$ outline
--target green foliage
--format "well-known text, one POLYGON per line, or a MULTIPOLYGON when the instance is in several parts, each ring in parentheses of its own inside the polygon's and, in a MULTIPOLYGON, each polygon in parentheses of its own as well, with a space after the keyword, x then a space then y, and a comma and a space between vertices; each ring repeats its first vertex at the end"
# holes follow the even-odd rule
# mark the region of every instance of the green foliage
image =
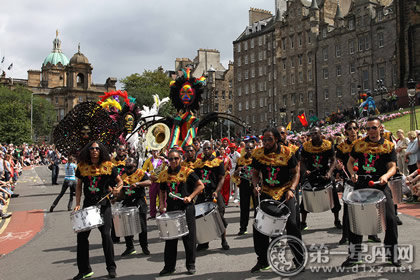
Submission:
MULTIPOLYGON (((143 105, 148 106, 152 106, 154 102, 153 97, 156 94, 162 99, 169 96, 170 89, 169 84, 171 80, 164 72, 163 68, 159 66, 159 68, 153 71, 145 70, 141 75, 137 73, 130 75, 120 81, 123 83, 123 89, 127 91, 128 95, 136 98, 136 102, 141 109, 143 105)), ((173 107, 169 101, 160 111, 160 115, 164 116, 173 115, 176 111, 173 107)))
MULTIPOLYGON (((31 142, 31 91, 21 87, 11 90, 4 87, 0 87, 0 100, 2 101, 0 104, 0 142, 20 144, 24 142, 31 142)), ((33 123, 34 135, 45 136, 50 134, 55 117, 55 112, 53 106, 45 99, 34 95, 33 102, 33 123)))

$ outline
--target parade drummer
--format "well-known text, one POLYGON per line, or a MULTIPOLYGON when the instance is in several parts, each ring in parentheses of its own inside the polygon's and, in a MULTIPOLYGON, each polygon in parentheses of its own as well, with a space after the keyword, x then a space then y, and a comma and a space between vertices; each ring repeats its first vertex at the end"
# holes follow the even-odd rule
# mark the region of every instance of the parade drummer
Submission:
MULTIPOLYGON (((280 138, 280 134, 276 128, 267 128, 263 134, 263 147, 255 149, 252 155, 252 165, 253 170, 252 177, 252 182, 255 192, 261 192, 260 200, 271 199, 283 202, 289 208, 290 212, 286 225, 287 234, 301 240, 301 233, 297 223, 296 214, 297 216, 296 207, 295 191, 299 181, 299 175, 296 158, 289 148, 279 144, 280 138)), ((250 270, 253 273, 269 269, 269 264, 267 258, 267 252, 269 245, 269 237, 259 232, 254 225, 253 232, 254 249, 258 257, 257 264, 250 270)), ((293 240, 289 240, 289 244, 292 250, 294 256, 293 261, 296 267, 300 267, 304 262, 303 248, 293 240)))
MULTIPOLYGON (((347 175, 349 172, 346 165, 350 156, 350 153, 354 145, 358 139, 359 126, 355 120, 346 123, 344 127, 345 130, 346 140, 338 145, 337 146, 336 150, 337 166, 336 166, 338 170, 343 170, 347 175)), ((349 237, 349 229, 350 225, 349 223, 348 208, 346 203, 344 203, 343 208, 344 208, 343 213, 343 220, 342 237, 339 243, 341 245, 347 242, 349 237)), ((377 235, 368 235, 368 242, 382 242, 377 235)))
MULTIPOLYGON (((362 177, 359 178, 360 175, 370 175, 369 180, 380 182, 373 187, 380 190, 385 194, 386 200, 385 208, 386 226, 385 237, 384 241, 387 260, 393 265, 397 267, 402 265, 396 254, 397 252, 398 237, 397 224, 393 203, 391 191, 387 184, 389 179, 396 173, 396 153, 393 143, 381 137, 380 132, 382 124, 379 118, 375 117, 368 118, 366 125, 367 136, 354 144, 347 164, 347 168, 355 185, 355 189, 368 188, 368 181, 362 177), (358 162, 358 171, 357 173, 352 169, 356 161, 358 162)), ((361 263, 360 257, 362 236, 355 234, 350 231, 349 236, 350 245, 349 248, 349 256, 341 266, 348 267, 361 263)))
MULTIPOLYGON (((139 210, 140 222, 142 231, 139 234, 139 241, 142 251, 146 255, 150 255, 150 252, 148 248, 147 227, 147 221, 146 217, 147 213, 147 206, 145 188, 151 185, 151 181, 143 169, 137 169, 137 164, 134 158, 128 157, 125 162, 125 168, 121 178, 126 186, 120 193, 124 198, 122 202, 122 207, 137 207, 139 210)), ((121 256, 128 256, 136 253, 133 242, 133 236, 125 236, 126 249, 121 256)))
MULTIPOLYGON (((177 150, 171 150, 168 155, 169 164, 169 168, 164 170, 159 174, 160 190, 160 199, 164 198, 167 192, 167 212, 180 210, 185 212, 189 233, 182 237, 184 245, 186 257, 186 267, 189 275, 196 272, 195 264, 196 254, 196 235, 195 208, 193 200, 205 187, 191 168, 181 166, 181 151, 177 150), (176 196, 183 199, 178 199, 171 196, 176 196)), ((161 276, 172 274, 175 270, 177 254, 177 249, 178 239, 165 240, 164 259, 165 265, 163 269, 159 274, 161 276)), ((160 203, 161 211, 163 211, 164 203, 160 203)))
MULTIPOLYGON (((223 159, 214 157, 213 148, 209 141, 205 141, 203 144, 203 158, 198 158, 196 161, 194 170, 202 181, 205 187, 203 192, 198 197, 196 204, 211 201, 215 201, 218 207, 218 211, 220 215, 225 228, 227 227, 227 223, 224 217, 225 209, 225 203, 221 193, 221 191, 224 181, 225 172, 223 159)), ((226 239, 226 229, 221 238, 222 240, 221 245, 224 250, 229 250, 230 248, 226 239)), ((209 243, 204 243, 197 246, 197 251, 209 249, 209 243)))
POLYGON ((247 234, 247 228, 249 220, 250 204, 250 200, 252 197, 253 204, 255 209, 256 205, 256 201, 252 186, 252 170, 251 166, 252 160, 251 154, 255 147, 252 142, 248 142, 245 147, 245 154, 238 159, 233 178, 238 186, 240 190, 239 195, 240 193, 240 229, 238 235, 242 235, 247 234))
MULTIPOLYGON (((311 186, 318 185, 322 185, 326 186, 331 180, 333 171, 334 171, 336 158, 335 157, 334 147, 330 141, 322 139, 320 127, 313 127, 310 131, 311 140, 305 142, 302 147, 301 154, 301 168, 306 171, 304 172, 305 176, 302 182, 307 179, 311 186)), ((333 194, 334 206, 331 210, 334 215, 334 224, 336 228, 341 229, 342 227, 339 217, 339 213, 341 206, 335 185, 333 183, 333 194)), ((308 212, 304 208, 303 202, 301 203, 300 208, 302 216, 301 229, 308 229, 306 221, 308 212)))
MULTIPOLYGON (((76 204, 74 211, 80 210, 80 204, 83 189, 84 199, 83 208, 98 205, 100 208, 100 212, 103 218, 104 225, 99 227, 101 234, 104 253, 106 261, 106 266, 110 278, 116 278, 116 265, 114 261, 114 249, 111 237, 111 232, 112 216, 110 200, 105 197, 111 192, 116 196, 123 186, 123 182, 117 172, 117 168, 113 166, 107 149, 102 143, 94 141, 86 145, 81 151, 79 155, 76 176, 78 178, 76 188, 76 204), (117 188, 113 188, 116 184, 117 188)), ((90 230, 77 233, 77 262, 79 273, 73 279, 82 279, 92 276, 93 272, 89 263, 89 240, 90 230)))

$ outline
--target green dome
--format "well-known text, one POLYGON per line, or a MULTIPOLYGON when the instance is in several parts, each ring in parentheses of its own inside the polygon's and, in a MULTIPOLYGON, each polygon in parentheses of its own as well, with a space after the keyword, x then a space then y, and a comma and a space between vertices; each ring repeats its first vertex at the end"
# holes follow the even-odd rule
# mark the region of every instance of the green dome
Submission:
POLYGON ((52 52, 46 57, 43 63, 44 67, 45 66, 49 63, 50 63, 53 65, 57 65, 60 63, 64 66, 66 66, 69 62, 69 60, 63 53, 59 52, 52 52))

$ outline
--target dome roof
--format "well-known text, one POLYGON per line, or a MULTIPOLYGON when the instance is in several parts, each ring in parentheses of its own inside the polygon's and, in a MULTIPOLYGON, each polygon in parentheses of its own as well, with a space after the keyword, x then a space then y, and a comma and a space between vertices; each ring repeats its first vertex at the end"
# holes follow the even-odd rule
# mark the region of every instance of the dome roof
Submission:
POLYGON ((72 58, 70 60, 70 64, 89 64, 87 57, 80 52, 80 43, 78 47, 78 52, 74 54, 72 58))
POLYGON ((43 63, 44 66, 48 64, 49 63, 53 65, 58 65, 60 62, 62 66, 66 66, 69 62, 68 58, 62 53, 60 52, 52 52, 46 57, 43 63))

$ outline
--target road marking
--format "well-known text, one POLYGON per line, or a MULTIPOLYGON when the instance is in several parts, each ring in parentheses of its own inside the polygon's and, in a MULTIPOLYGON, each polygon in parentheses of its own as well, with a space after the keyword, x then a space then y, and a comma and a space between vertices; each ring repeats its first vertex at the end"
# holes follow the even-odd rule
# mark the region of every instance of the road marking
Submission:
POLYGON ((30 230, 27 230, 29 231, 19 232, 10 232, 8 233, 4 236, 0 237, 0 243, 4 241, 12 240, 17 239, 22 240, 28 238, 28 236, 34 231, 30 230))

